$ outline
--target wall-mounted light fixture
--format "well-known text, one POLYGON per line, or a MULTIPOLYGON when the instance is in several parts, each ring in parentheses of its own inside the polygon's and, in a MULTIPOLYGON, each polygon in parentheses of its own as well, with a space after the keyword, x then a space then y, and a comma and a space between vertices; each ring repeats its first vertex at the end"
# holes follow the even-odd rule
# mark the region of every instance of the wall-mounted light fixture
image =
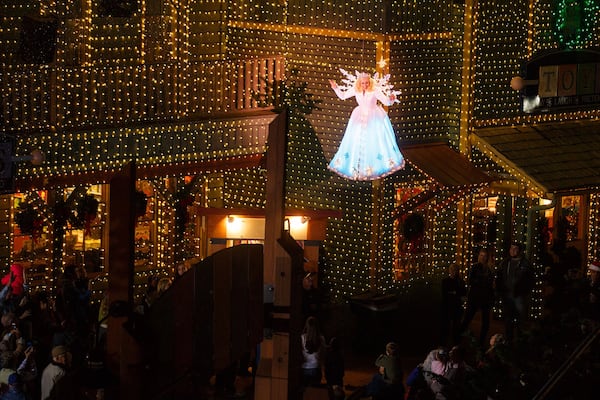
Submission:
POLYGON ((37 166, 42 164, 45 160, 45 156, 43 152, 42 151, 38 149, 34 149, 30 154, 31 155, 21 156, 13 156, 12 159, 13 162, 26 161, 30 161, 32 165, 33 165, 37 166))
POLYGON ((518 91, 521 90, 526 86, 536 85, 540 82, 537 80, 526 80, 519 76, 516 76, 511 79, 510 83, 510 87, 514 90, 518 91))

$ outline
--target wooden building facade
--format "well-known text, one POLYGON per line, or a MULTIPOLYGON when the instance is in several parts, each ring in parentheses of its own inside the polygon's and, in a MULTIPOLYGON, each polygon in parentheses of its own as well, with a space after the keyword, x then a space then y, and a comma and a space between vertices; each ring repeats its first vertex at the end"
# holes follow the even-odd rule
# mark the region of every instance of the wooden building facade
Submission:
MULTIPOLYGON (((99 300, 115 272, 133 286, 133 293, 141 293, 150 275, 170 276, 179 262, 193 263, 234 244, 272 243, 264 252, 265 285, 279 286, 279 305, 289 308, 293 290, 282 272, 300 258, 284 263, 275 243, 282 228, 300 242, 306 271, 315 272, 332 302, 343 302, 362 292, 405 293, 438 280, 452 261, 467 269, 478 247, 490 247, 498 261, 513 239, 525 243, 541 284, 545 268, 557 263, 581 271, 588 261, 600 257, 598 226, 600 215, 600 138, 598 134, 600 61, 592 51, 599 46, 597 7, 589 1, 367 0, 232 0, 5 0, 0 3, 2 60, 0 75, 0 153, 3 162, 0 178, 0 258, 3 264, 24 262, 33 289, 52 289, 65 264, 84 264, 93 280, 95 295, 99 300), (327 79, 341 79, 340 70, 390 73, 396 89, 401 90, 400 105, 388 108, 407 166, 403 171, 376 181, 349 181, 327 171, 327 164, 337 149, 354 103, 340 101, 330 89, 327 79), (114 253, 116 226, 125 208, 134 213, 132 257, 122 260, 114 253), (134 164, 135 195, 128 196, 111 187, 112 179, 134 164), (582 54, 574 64, 557 55, 540 60, 545 54, 575 51, 582 54), (554 85, 545 79, 553 73, 562 78, 554 85)), ((265 395, 288 391, 287 369, 279 365, 267 374, 265 395)), ((279 338, 264 355, 285 360, 291 338, 279 338)))
POLYGON ((121 1, 117 0, 6 0, 0 6, 2 47, 0 127, 10 168, 2 201, 1 239, 3 264, 19 260, 31 264, 30 277, 43 288, 67 262, 85 263, 97 279, 98 294, 110 267, 107 263, 109 195, 105 186, 112 172, 131 160, 137 162, 137 188, 147 199, 136 226, 136 289, 142 289, 149 274, 171 274, 176 263, 203 258, 226 245, 262 241, 260 234, 228 236, 226 222, 238 215, 255 227, 267 200, 264 167, 268 127, 282 109, 287 110, 285 180, 283 184, 288 220, 295 216, 310 225, 302 238, 307 252, 307 269, 317 270, 333 301, 343 301, 366 290, 391 291, 407 289, 440 275, 451 261, 457 261, 466 269, 478 247, 489 245, 500 259, 511 239, 526 242, 540 274, 545 266, 540 255, 560 239, 564 248, 575 247, 581 256, 579 267, 598 256, 597 221, 599 210, 597 148, 597 104, 523 112, 523 89, 510 89, 511 78, 524 74, 521 66, 547 50, 588 49, 598 46, 596 14, 580 23, 578 41, 555 24, 564 4, 550 0, 480 2, 475 0, 366 1, 162 0, 121 1), (349 181, 333 175, 326 167, 337 147, 354 104, 337 100, 326 80, 341 79, 339 68, 391 74, 402 104, 388 109, 401 151, 406 147, 407 169, 373 183, 349 181), (98 202, 96 217, 73 223, 57 212, 76 214, 90 196, 98 202), (21 229, 17 221, 27 217, 36 224, 33 230, 21 229), (30 163, 34 149, 46 155, 43 164, 30 163), (406 226, 419 228, 416 237, 406 237, 406 226), (539 239, 542 227, 554 235, 539 239))

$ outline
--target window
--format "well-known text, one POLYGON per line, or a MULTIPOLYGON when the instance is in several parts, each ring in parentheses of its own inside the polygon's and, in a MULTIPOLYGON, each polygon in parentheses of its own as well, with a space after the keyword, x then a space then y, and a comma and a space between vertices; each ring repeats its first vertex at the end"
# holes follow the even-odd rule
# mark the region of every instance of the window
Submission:
POLYGON ((48 224, 44 219, 43 210, 46 206, 47 193, 43 191, 27 194, 17 193, 12 197, 13 205, 12 243, 13 247, 13 261, 21 263, 26 270, 27 283, 36 287, 45 287, 47 280, 47 272, 51 262, 51 239, 48 224))
MULTIPOLYGON (((495 247, 497 232, 497 226, 496 205, 499 197, 480 197, 474 199, 472 221, 472 245, 473 253, 471 261, 476 263, 479 249, 486 248, 490 251, 495 247)), ((489 255, 493 257, 494 254, 489 255)))
POLYGON ((581 216, 582 196, 565 196, 561 198, 561 213, 560 211, 561 222, 559 225, 564 231, 565 237, 567 242, 581 239, 581 216))
POLYGON ((403 212, 394 222, 394 240, 395 244, 394 257, 394 279, 399 280, 403 280, 407 278, 412 269, 418 269, 420 265, 424 264, 427 255, 424 251, 426 218, 423 210, 411 205, 410 201, 414 199, 425 190, 423 187, 411 187, 409 188, 396 188, 395 203, 396 209, 402 209, 403 206, 409 205, 403 212))
MULTIPOLYGON (((83 265, 88 273, 99 273, 103 271, 104 267, 104 253, 103 238, 106 219, 105 189, 104 185, 92 185, 83 196, 79 196, 73 203, 73 211, 77 218, 72 218, 67 221, 65 232, 64 242, 63 263, 68 264, 83 265)), ((74 189, 72 188, 65 190, 64 197, 65 201, 71 195, 74 189)))
POLYGON ((154 267, 154 243, 156 235, 155 212, 155 195, 154 188, 151 182, 142 180, 136 182, 136 190, 145 194, 146 198, 145 209, 144 211, 144 203, 136 204, 136 210, 139 209, 136 222, 135 233, 135 269, 148 269, 154 267))

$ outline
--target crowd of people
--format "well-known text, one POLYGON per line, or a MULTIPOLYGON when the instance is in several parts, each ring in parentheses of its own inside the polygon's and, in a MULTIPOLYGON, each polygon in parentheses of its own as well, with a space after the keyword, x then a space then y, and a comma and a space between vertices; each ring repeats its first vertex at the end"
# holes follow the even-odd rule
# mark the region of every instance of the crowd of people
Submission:
POLYGON ((481 312, 481 326, 479 334, 479 345, 484 348, 489 330, 491 310, 497 299, 500 303, 505 325, 505 336, 508 341, 512 341, 514 337, 523 327, 523 320, 527 313, 531 293, 536 281, 533 269, 524 254, 522 244, 514 242, 510 246, 508 256, 502 260, 495 271, 491 262, 488 250, 484 248, 479 251, 477 261, 468 270, 468 286, 459 274, 459 267, 455 264, 451 264, 449 268, 449 275, 442 280, 442 315, 440 343, 444 345, 458 343, 462 335, 468 330, 475 315, 481 312), (466 307, 462 307, 466 299, 466 307))
MULTIPOLYGON (((373 360, 373 376, 369 383, 358 391, 360 396, 367 396, 374 400, 411 399, 478 399, 529 398, 585 336, 598 329, 600 318, 600 262, 589 263, 586 276, 569 271, 559 278, 548 273, 544 281, 552 289, 545 292, 543 314, 535 323, 525 324, 528 300, 535 283, 535 277, 520 245, 515 243, 510 246, 509 255, 494 268, 485 249, 479 252, 477 260, 468 270, 466 281, 462 280, 457 265, 450 265, 448 276, 442 280, 442 315, 440 340, 418 365, 403 372, 401 345, 396 342, 388 342, 382 354, 373 360), (489 335, 491 313, 495 304, 500 304, 505 325, 503 331, 489 335), (477 332, 471 332, 473 317, 481 312, 481 329, 477 332), (555 343, 560 343, 563 354, 559 354, 555 343)), ((52 294, 44 291, 31 292, 27 286, 23 267, 16 262, 1 280, 0 301, 2 332, 0 343, 0 400, 81 400, 93 398, 102 399, 107 376, 89 371, 90 358, 96 350, 102 352, 102 328, 106 329, 107 303, 103 302, 98 313, 90 304, 91 293, 85 269, 67 265, 52 294)), ((332 337, 327 340, 321 327, 322 295, 309 272, 304 278, 302 306, 305 322, 299 345, 302 349, 301 382, 302 390, 319 386, 333 400, 345 399, 345 364, 342 352, 342 338, 332 337)), ((147 290, 138 310, 141 314, 170 286, 171 278, 149 277, 147 290)), ((589 373, 598 372, 597 362, 584 370, 589 373)), ((176 268, 175 280, 185 272, 186 267, 176 268)), ((583 379, 585 374, 581 373, 576 379, 583 379)))
POLYGON ((90 391, 102 392, 83 374, 94 339, 94 320, 90 312, 90 303, 91 293, 85 268, 67 265, 58 283, 54 296, 45 291, 31 292, 26 283, 24 267, 20 264, 15 262, 1 281, 0 301, 2 332, 0 344, 0 399, 5 400, 89 399, 90 391))
MULTIPOLYGON (((85 267, 66 264, 53 289, 32 291, 27 284, 25 271, 21 263, 14 263, 1 281, 0 302, 2 333, 0 344, 0 400, 77 400, 104 399, 104 388, 114 383, 116 378, 111 377, 104 365, 105 343, 109 306, 107 296, 96 306, 92 304, 90 285, 85 267)), ((148 278, 147 287, 134 311, 143 314, 152 304, 171 284, 172 278, 153 275, 148 278)), ((173 279, 178 279, 189 267, 183 264, 177 268, 173 279)))
MULTIPOLYGON (((577 268, 569 269, 559 277, 549 268, 542 276, 536 276, 525 255, 521 243, 512 243, 506 256, 495 267, 486 248, 478 252, 477 261, 467 269, 467 280, 462 280, 457 264, 450 265, 447 276, 442 279, 441 314, 439 340, 422 361, 404 370, 400 342, 389 342, 380 356, 374 359, 372 379, 363 387, 344 386, 343 358, 338 350, 331 352, 337 338, 328 343, 319 327, 317 295, 310 280, 304 282, 303 310, 307 318, 302 336, 303 364, 303 387, 320 386, 327 388, 330 399, 367 399, 378 400, 528 399, 532 398, 568 358, 581 342, 600 327, 600 261, 587 265, 587 274, 575 273, 577 268), (542 283, 541 316, 535 320, 527 317, 532 313, 528 308, 534 286, 542 283), (504 327, 499 331, 490 333, 491 317, 502 319, 504 327), (479 312, 481 323, 479 329, 471 323, 479 312), (495 308, 499 313, 493 314, 495 308)), ((564 381, 572 384, 554 387, 556 398, 580 399, 593 393, 593 376, 599 372, 597 360, 600 344, 596 343, 590 350, 582 355, 579 361, 582 366, 569 371, 564 381), (575 382, 577 390, 572 390, 575 382)))
MULTIPOLYGON (((540 279, 544 292, 541 317, 535 321, 529 320, 532 292, 536 283, 536 277, 520 243, 512 243, 506 258, 502 259, 495 269, 487 249, 480 249, 476 262, 468 268, 466 283, 461 277, 455 264, 449 267, 448 274, 442 281, 441 331, 438 345, 407 375, 407 399, 527 399, 532 397, 589 334, 597 331, 600 326, 600 262, 590 263, 587 276, 575 272, 578 268, 569 269, 563 274, 557 274, 549 267, 540 279), (504 325, 503 331, 494 333, 488 341, 492 311, 496 304, 504 325), (473 319, 479 311, 481 324, 478 332, 471 327, 473 319)), ((581 363, 585 366, 568 379, 583 383, 575 390, 569 385, 570 394, 563 393, 555 398, 586 398, 592 389, 584 378, 598 372, 598 365, 588 361, 597 359, 598 344, 585 354, 581 363)), ((556 391, 565 390, 559 385, 556 391)))

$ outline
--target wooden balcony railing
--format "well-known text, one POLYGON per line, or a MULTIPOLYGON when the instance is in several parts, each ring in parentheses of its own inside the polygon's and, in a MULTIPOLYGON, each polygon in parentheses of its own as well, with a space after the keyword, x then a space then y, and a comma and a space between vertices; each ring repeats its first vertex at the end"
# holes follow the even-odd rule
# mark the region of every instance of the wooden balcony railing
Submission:
POLYGON ((112 66, 72 67, 40 65, 6 65, 1 67, 0 90, 0 130, 5 132, 24 133, 53 127, 57 129, 85 129, 94 127, 203 118, 218 113, 246 110, 259 107, 255 93, 277 96, 270 90, 281 86, 272 84, 283 79, 285 60, 281 57, 272 58, 188 64, 184 65, 171 63, 133 66, 112 66))

